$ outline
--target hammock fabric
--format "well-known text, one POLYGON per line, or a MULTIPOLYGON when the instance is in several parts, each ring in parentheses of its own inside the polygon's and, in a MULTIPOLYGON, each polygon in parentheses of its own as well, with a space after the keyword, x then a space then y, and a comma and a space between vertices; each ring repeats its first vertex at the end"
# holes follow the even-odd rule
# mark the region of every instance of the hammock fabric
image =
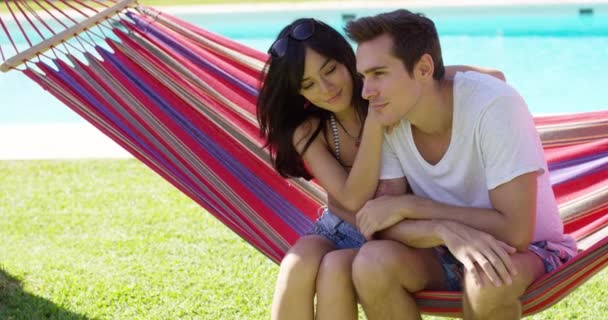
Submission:
MULTIPOLYGON (((63 59, 29 62, 23 72, 203 207, 240 236, 275 262, 279 262, 291 245, 310 228, 324 199, 324 193, 317 185, 301 180, 285 180, 276 173, 270 164, 267 151, 263 149, 255 117, 255 101, 258 90, 260 74, 266 55, 236 42, 206 31, 150 8, 131 10, 105 26, 114 33, 93 49, 78 58, 68 54, 63 59)), ((539 117, 535 121, 543 142, 553 185, 567 233, 573 236, 583 250, 573 260, 533 283, 522 298, 524 314, 529 315, 542 311, 557 302, 608 264, 608 111, 539 117)), ((457 292, 426 292, 415 295, 424 313, 448 316, 461 316, 461 294, 457 292)))

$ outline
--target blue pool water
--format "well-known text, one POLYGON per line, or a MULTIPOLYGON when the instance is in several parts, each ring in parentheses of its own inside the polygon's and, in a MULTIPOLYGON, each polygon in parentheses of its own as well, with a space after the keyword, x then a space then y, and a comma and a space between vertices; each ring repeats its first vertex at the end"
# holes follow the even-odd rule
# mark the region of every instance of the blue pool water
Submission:
MULTIPOLYGON (((563 6, 448 8, 423 8, 414 10, 423 12, 435 21, 439 31, 446 64, 468 64, 497 68, 504 72, 509 83, 521 92, 533 113, 540 114, 588 111, 608 109, 608 96, 602 91, 608 89, 608 5, 596 5, 589 7, 563 6)), ((312 16, 327 22, 340 31, 348 18, 378 13, 388 9, 339 10, 260 12, 252 13, 176 14, 181 18, 265 52, 282 26, 298 17, 312 16)), ((0 124, 82 122, 80 118, 34 83, 18 72, 0 74, 0 124)))

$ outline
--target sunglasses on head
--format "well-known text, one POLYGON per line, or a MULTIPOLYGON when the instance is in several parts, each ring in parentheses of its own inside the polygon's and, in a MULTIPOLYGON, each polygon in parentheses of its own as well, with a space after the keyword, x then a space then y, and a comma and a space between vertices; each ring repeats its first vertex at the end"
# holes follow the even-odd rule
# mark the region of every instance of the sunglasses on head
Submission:
POLYGON ((271 46, 268 52, 273 58, 282 58, 285 54, 287 50, 288 46, 288 42, 289 38, 299 41, 303 41, 309 39, 314 33, 315 29, 314 20, 312 19, 308 19, 295 25, 290 26, 290 30, 288 31, 287 36, 282 37, 276 40, 271 46))

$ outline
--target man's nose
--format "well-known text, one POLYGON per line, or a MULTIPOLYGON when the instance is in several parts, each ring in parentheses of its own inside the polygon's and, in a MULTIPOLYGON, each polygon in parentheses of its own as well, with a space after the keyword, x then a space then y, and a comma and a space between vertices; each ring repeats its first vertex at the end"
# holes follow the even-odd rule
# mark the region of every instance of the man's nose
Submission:
POLYGON ((364 80, 363 83, 362 93, 361 93, 363 98, 367 100, 370 100, 373 96, 377 94, 377 90, 374 87, 369 81, 364 80))

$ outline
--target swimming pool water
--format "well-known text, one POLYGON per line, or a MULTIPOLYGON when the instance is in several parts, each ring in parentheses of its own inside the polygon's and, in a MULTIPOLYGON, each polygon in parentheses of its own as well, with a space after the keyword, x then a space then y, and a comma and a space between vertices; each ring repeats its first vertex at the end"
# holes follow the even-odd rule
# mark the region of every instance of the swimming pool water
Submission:
MULTIPOLYGON (((425 13, 435 21, 440 34, 445 64, 469 64, 496 68, 504 71, 508 82, 518 90, 526 100, 532 112, 538 114, 574 112, 608 109, 608 96, 603 92, 608 86, 608 5, 593 7, 593 14, 585 14, 586 7, 571 6, 482 8, 433 8, 417 10, 425 13)), ((337 29, 341 29, 348 18, 381 12, 385 10, 341 10, 275 12, 242 14, 226 13, 222 14, 188 13, 176 14, 181 18, 265 52, 282 26, 298 17, 312 16, 327 22, 337 29)), ((82 122, 80 118, 33 82, 18 72, 12 72, 7 74, 0 74, 0 124, 82 122)))

